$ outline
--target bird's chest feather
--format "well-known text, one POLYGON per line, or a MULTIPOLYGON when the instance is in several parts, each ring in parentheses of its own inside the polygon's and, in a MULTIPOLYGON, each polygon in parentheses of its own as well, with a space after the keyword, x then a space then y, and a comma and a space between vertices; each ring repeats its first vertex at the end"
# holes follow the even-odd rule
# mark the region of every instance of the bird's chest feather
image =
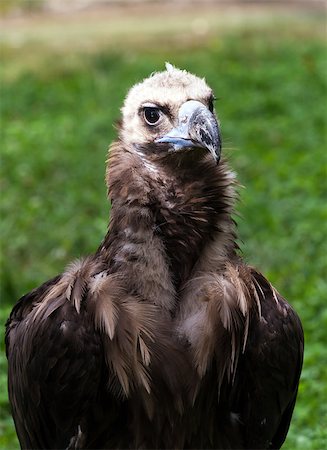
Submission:
POLYGON ((217 224, 217 212, 215 203, 207 194, 203 185, 195 182, 179 184, 177 179, 162 182, 163 189, 158 192, 157 199, 154 210, 155 231, 163 241, 166 251, 170 268, 175 285, 178 291, 179 286, 187 280, 193 267, 207 243, 213 237, 217 224))
MULTIPOLYGON (((128 395, 127 404, 129 426, 136 448, 211 448, 217 440, 217 419, 220 423, 220 433, 224 433, 225 428, 234 426, 231 419, 231 412, 226 404, 217 402, 219 389, 219 384, 215 364, 207 370, 203 377, 199 375, 198 369, 194 363, 196 355, 190 343, 180 335, 175 322, 162 317, 160 323, 157 323, 155 328, 150 326, 143 330, 144 335, 152 334, 152 342, 145 340, 149 353, 149 359, 146 364, 135 368, 136 372, 130 375, 133 379, 132 384, 137 379, 138 383, 128 395), (143 379, 139 374, 144 371, 148 385, 143 385, 143 379), (165 327, 162 323, 167 320, 165 327)), ((127 365, 133 365, 136 359, 141 360, 140 354, 129 354, 129 360, 125 359, 127 365)))

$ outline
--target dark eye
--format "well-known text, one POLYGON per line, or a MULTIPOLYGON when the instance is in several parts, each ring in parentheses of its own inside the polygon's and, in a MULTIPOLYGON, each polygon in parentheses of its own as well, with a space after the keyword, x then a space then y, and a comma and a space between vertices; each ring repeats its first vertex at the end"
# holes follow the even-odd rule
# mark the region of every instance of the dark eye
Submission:
POLYGON ((158 108, 152 107, 144 107, 144 118, 146 122, 150 125, 154 125, 158 123, 160 118, 160 111, 158 108))
POLYGON ((213 113, 214 107, 214 102, 215 98, 213 97, 212 96, 209 100, 208 105, 208 107, 211 113, 213 113))

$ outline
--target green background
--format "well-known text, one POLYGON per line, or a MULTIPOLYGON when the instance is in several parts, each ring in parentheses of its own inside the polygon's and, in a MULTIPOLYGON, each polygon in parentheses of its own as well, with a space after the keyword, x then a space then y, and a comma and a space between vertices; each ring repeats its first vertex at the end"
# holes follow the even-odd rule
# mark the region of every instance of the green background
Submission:
MULTIPOLYGON (((119 118, 119 109, 129 87, 153 71, 163 70, 165 60, 206 78, 217 95, 216 109, 221 121, 224 142, 223 153, 228 156, 241 184, 237 220, 241 247, 246 261, 258 267, 297 310, 303 322, 306 341, 305 358, 298 399, 285 449, 321 449, 326 447, 327 400, 326 389, 327 346, 326 275, 327 190, 326 181, 326 52, 323 13, 313 10, 243 12, 190 9, 174 13, 147 10, 145 18, 139 13, 101 14, 97 19, 77 15, 68 24, 61 18, 31 18, 5 26, 1 41, 1 172, 1 329, 14 303, 22 294, 58 273, 73 259, 94 252, 106 231, 109 212, 104 181, 105 161, 108 144, 115 138, 114 122, 119 118)), ((0 358, 0 448, 18 448, 10 415, 6 388, 6 359, 2 350, 0 358)))

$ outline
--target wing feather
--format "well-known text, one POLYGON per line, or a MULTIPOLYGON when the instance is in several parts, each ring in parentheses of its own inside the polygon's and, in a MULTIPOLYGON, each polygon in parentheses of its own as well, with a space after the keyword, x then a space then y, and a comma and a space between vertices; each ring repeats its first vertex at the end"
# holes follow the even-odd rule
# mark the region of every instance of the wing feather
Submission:
POLYGON ((101 341, 84 311, 78 312, 73 304, 67 300, 63 286, 58 287, 62 282, 62 276, 49 282, 22 298, 15 307, 7 323, 6 341, 8 360, 8 373, 9 395, 18 436, 23 448, 66 448, 73 437, 78 434, 78 427, 85 411, 96 397, 101 373, 101 341), (49 297, 49 292, 57 294, 55 298, 49 297))
POLYGON ((243 421, 247 424, 246 429, 246 448, 280 448, 286 437, 295 403, 303 359, 303 347, 304 343, 303 332, 300 320, 295 312, 291 307, 259 272, 252 270, 252 277, 261 306, 261 315, 252 318, 247 345, 243 356, 240 362, 240 368, 237 381, 232 392, 238 392, 239 402, 234 408, 239 410, 243 421))

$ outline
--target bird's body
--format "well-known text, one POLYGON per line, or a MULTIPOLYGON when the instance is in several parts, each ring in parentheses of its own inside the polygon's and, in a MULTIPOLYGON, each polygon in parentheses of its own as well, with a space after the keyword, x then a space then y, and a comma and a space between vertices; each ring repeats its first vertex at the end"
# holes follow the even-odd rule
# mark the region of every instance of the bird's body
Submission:
POLYGON ((111 147, 107 176, 112 207, 108 233, 95 254, 73 264, 62 274, 23 297, 15 306, 7 324, 7 349, 9 364, 9 393, 16 427, 22 448, 280 448, 286 436, 295 402, 302 362, 303 334, 298 316, 260 273, 244 264, 237 251, 235 225, 231 216, 235 197, 235 178, 224 160, 219 161, 220 137, 211 112, 205 113, 213 93, 203 81, 183 71, 168 66, 168 71, 154 75, 132 89, 125 103, 119 141, 111 147), (183 135, 186 124, 190 137, 183 135))

